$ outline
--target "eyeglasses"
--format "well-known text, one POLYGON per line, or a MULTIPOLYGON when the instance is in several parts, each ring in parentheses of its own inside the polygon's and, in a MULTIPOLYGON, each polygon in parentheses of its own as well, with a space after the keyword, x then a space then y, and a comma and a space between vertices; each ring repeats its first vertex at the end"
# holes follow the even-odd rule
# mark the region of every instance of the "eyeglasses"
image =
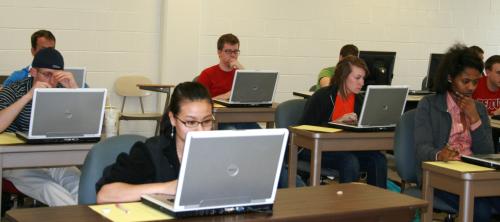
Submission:
POLYGON ((205 120, 201 121, 195 121, 193 120, 185 121, 177 117, 174 117, 177 119, 182 123, 188 128, 197 128, 201 123, 201 126, 205 128, 211 126, 212 126, 213 122, 215 119, 216 118, 212 115, 210 119, 205 120))
POLYGON ((38 74, 41 74, 44 78, 49 79, 53 76, 53 73, 51 72, 44 72, 38 71, 38 74))
POLYGON ((222 51, 224 52, 224 53, 228 55, 229 55, 233 54, 238 55, 240 54, 240 50, 238 49, 234 50, 226 49, 222 51))

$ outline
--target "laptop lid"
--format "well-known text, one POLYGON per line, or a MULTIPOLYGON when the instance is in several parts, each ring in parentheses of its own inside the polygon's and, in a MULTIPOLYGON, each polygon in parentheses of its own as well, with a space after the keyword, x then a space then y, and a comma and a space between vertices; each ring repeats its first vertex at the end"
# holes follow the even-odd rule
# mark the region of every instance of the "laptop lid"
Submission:
POLYGON ((400 118, 404 110, 409 89, 409 86, 405 86, 373 85, 368 86, 364 100, 362 109, 358 123, 358 127, 391 127, 396 125, 400 118))
POLYGON ((98 137, 101 135, 106 95, 107 90, 95 88, 91 89, 87 88, 72 89, 60 88, 37 88, 34 92, 28 136, 29 139, 58 138, 98 137))
POLYGON ((277 83, 278 75, 278 71, 268 71, 246 70, 236 70, 232 86, 232 92, 229 99, 229 103, 254 104, 271 104, 274 98, 275 91, 277 83))
POLYGON ((241 130, 207 131, 189 132, 186 137, 185 144, 174 205, 174 211, 202 210, 206 209, 256 205, 266 203, 272 204, 274 201, 288 136, 288 129, 259 129, 255 130, 241 130))
POLYGON ((469 156, 463 155, 461 156, 461 160, 465 162, 481 166, 483 166, 497 169, 498 171, 500 168, 500 154, 476 154, 469 156))
POLYGON ((72 73, 79 88, 85 88, 86 78, 86 68, 84 67, 66 67, 65 70, 72 73))

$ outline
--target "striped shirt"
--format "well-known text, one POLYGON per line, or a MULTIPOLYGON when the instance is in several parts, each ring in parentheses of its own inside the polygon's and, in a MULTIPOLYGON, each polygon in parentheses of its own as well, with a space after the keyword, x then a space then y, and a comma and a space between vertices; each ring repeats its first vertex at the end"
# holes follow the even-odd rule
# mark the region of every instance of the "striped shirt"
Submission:
MULTIPOLYGON (((33 77, 30 77, 13 83, 7 87, 3 88, 0 92, 0 111, 8 107, 14 103, 27 93, 32 87, 33 81, 33 77)), ((28 132, 29 128, 30 118, 32 106, 32 101, 26 104, 20 113, 9 127, 4 132, 14 132, 19 131, 24 132, 28 132)))

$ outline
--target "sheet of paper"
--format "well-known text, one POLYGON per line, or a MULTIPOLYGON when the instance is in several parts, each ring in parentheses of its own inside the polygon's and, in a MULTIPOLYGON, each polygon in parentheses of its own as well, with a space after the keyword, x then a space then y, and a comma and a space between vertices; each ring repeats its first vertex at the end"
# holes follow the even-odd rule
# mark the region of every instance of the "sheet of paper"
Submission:
POLYGON ((331 128, 327 127, 323 127, 310 125, 299 125, 292 128, 298 129, 312 131, 319 132, 323 132, 332 133, 342 131, 341 129, 331 128))
POLYGON ((4 133, 0 133, 0 145, 4 145, 19 144, 24 144, 25 142, 17 137, 15 134, 16 133, 10 133, 6 132, 4 133))
POLYGON ((174 218, 157 210, 149 207, 139 202, 134 202, 130 203, 123 203, 119 204, 119 208, 116 204, 92 205, 88 207, 110 220, 115 221, 143 221, 166 220, 172 219, 174 218))
POLYGON ((213 106, 215 108, 221 108, 226 107, 226 106, 216 103, 214 103, 213 106))
POLYGON ((460 172, 479 172, 490 171, 494 171, 495 169, 480 166, 467 163, 460 161, 449 161, 445 162, 441 161, 435 161, 431 162, 425 162, 432 165, 441 167, 449 169, 460 172))

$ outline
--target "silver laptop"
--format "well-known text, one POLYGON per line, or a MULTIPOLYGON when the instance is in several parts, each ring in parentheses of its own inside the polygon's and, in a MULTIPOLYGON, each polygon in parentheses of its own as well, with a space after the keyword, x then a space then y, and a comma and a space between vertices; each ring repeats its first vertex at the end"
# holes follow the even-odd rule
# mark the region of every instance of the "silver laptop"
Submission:
POLYGON ((217 99, 213 101, 224 106, 233 107, 260 106, 271 106, 273 101, 278 77, 278 71, 267 71, 245 70, 237 70, 234 77, 232 87, 232 92, 228 100, 217 99))
POLYGON ((500 170, 500 154, 474 154, 476 155, 467 156, 465 155, 461 156, 461 160, 465 162, 481 166, 483 166, 500 170))
POLYGON ((79 88, 85 88, 86 80, 86 68, 84 67, 74 67, 68 68, 67 66, 64 70, 72 73, 79 88))
POLYGON ((359 119, 357 125, 353 125, 329 122, 329 125, 336 128, 353 131, 389 131, 394 130, 396 125, 400 118, 404 110, 409 89, 408 86, 399 86, 377 85, 369 85, 367 89, 359 119))
POLYGON ((28 143, 49 143, 72 142, 88 142, 99 141, 101 134, 106 96, 107 89, 76 89, 54 88, 47 89, 37 88, 34 92, 29 129, 29 132, 16 132, 16 135, 28 143))
POLYGON ((274 201, 288 136, 288 129, 259 129, 255 130, 234 130, 189 132, 186 137, 183 155, 175 198, 159 194, 142 196, 142 202, 175 217, 195 216, 234 213, 241 213, 250 211, 271 212, 274 201))

